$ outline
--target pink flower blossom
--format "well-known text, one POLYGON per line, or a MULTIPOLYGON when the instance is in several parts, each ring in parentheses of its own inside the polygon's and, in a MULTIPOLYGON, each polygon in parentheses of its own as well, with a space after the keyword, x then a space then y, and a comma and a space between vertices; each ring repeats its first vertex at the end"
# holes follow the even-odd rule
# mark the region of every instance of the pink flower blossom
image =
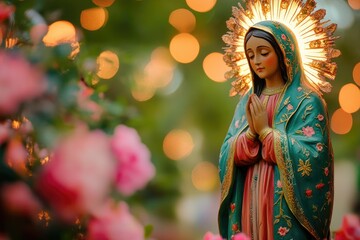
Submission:
POLYGON ((239 120, 236 120, 235 124, 235 128, 239 128, 239 120))
POLYGON ((317 117, 317 118, 319 121, 323 121, 324 120, 324 116, 322 114, 318 114, 317 117))
POLYGON ((1 193, 1 198, 6 210, 7 211, 13 214, 28 216, 36 220, 37 213, 41 210, 41 205, 38 199, 36 199, 28 186, 23 182, 17 182, 11 184, 3 185, 1 193))
POLYGON ((317 151, 321 152, 323 149, 323 144, 319 143, 317 143, 316 146, 317 151))
POLYGON ((42 72, 35 66, 34 66, 21 56, 19 55, 11 54, 3 50, 0 50, 0 115, 6 115, 15 113, 21 103, 29 100, 39 96, 46 88, 46 82, 42 72))
POLYGON ((223 239, 220 235, 216 235, 210 232, 207 232, 204 236, 203 240, 223 240, 223 239))
POLYGON ((285 40, 287 39, 285 34, 282 34, 281 37, 284 41, 285 40))
POLYGON ((316 183, 316 187, 315 185, 316 189, 320 189, 319 190, 323 188, 325 185, 324 183, 318 183, 317 185, 316 183))
POLYGON ((115 162, 111 153, 108 136, 99 130, 90 132, 84 129, 80 129, 63 139, 56 147, 51 159, 44 167, 37 182, 37 189, 55 210, 61 219, 71 222, 77 217, 95 211, 103 202, 110 190, 110 186, 114 179, 114 167, 115 162))
POLYGON ((231 203, 230 206, 231 212, 233 213, 234 212, 236 208, 236 204, 235 203, 231 203))
POLYGON ((242 233, 238 233, 236 234, 233 236, 232 236, 231 240, 250 240, 250 236, 249 238, 246 234, 242 233))
POLYGON ((306 137, 310 137, 314 135, 315 133, 314 129, 312 128, 314 127, 306 126, 308 127, 303 127, 302 130, 303 133, 306 137))
POLYGON ((282 184, 280 180, 277 181, 277 186, 278 188, 282 188, 282 184))
POLYGON ((356 240, 360 239, 360 217, 354 214, 346 214, 343 218, 341 228, 337 231, 335 233, 335 239, 338 240, 356 240))
POLYGON ((302 89, 302 87, 298 87, 297 90, 300 92, 302 89))
POLYGON ((23 144, 22 143, 20 138, 13 138, 9 141, 5 154, 5 160, 8 165, 15 170, 18 174, 25 175, 27 171, 26 162, 27 164, 27 152, 23 144))
POLYGON ((120 124, 115 130, 113 138, 111 140, 111 144, 112 150, 118 162, 116 177, 116 184, 119 191, 123 194, 127 196, 144 187, 150 179, 154 177, 155 173, 155 169, 150 160, 150 153, 147 147, 142 143, 138 134, 135 129, 120 124))
POLYGON ((281 236, 285 236, 289 231, 290 230, 286 227, 279 227, 278 232, 279 235, 281 236))
POLYGON ((293 106, 290 104, 287 105, 287 110, 289 111, 293 109, 293 106))
POLYGON ((328 176, 329 172, 329 168, 327 166, 324 170, 325 177, 326 176, 328 176))
POLYGON ((111 201, 110 201, 97 211, 90 220, 88 226, 87 240, 117 240, 121 239, 142 240, 144 239, 144 228, 130 213, 127 205, 124 201, 117 204, 111 201))

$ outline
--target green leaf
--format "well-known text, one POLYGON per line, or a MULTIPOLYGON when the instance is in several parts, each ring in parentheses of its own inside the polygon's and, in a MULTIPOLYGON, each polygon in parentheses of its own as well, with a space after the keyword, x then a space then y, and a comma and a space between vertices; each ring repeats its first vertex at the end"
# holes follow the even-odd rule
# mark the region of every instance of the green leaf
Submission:
POLYGON ((146 225, 144 228, 144 234, 145 238, 149 238, 151 235, 153 231, 153 225, 146 225))

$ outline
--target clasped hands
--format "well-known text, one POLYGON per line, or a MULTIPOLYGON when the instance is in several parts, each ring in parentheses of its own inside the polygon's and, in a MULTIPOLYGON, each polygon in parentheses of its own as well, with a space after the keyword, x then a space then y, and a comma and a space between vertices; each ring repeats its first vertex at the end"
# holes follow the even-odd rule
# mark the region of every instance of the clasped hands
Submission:
POLYGON ((259 140, 261 141, 273 130, 269 127, 268 122, 268 117, 267 113, 266 108, 261 102, 259 98, 256 94, 251 94, 248 100, 246 107, 246 116, 249 126, 249 128, 246 134, 249 139, 254 140, 259 136, 259 140))

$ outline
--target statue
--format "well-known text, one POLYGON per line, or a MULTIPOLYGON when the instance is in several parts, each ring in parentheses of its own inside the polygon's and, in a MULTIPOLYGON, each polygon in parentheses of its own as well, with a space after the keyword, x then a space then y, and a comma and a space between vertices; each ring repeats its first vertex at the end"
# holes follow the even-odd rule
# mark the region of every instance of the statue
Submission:
POLYGON ((325 101, 322 97, 322 92, 330 92, 332 86, 325 79, 335 79, 337 65, 330 60, 340 55, 340 51, 333 48, 335 37, 331 36, 337 27, 334 23, 326 27, 321 21, 325 15, 325 10, 321 9, 313 13, 316 4, 314 0, 307 0, 305 4, 300 0, 248 0, 246 10, 240 5, 233 8, 233 17, 226 23, 230 31, 222 38, 227 44, 224 59, 232 69, 225 77, 234 79, 230 96, 240 95, 240 99, 220 152, 219 167, 221 186, 221 200, 218 219, 220 234, 223 238, 229 239, 237 233, 242 232, 256 240, 273 239, 330 239, 330 227, 333 204, 333 154, 329 130, 329 120, 325 101))

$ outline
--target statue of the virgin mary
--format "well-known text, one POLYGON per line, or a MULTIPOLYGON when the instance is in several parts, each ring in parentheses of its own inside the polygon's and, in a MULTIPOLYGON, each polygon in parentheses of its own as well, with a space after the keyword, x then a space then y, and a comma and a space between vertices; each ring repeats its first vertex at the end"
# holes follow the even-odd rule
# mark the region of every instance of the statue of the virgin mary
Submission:
POLYGON ((314 12, 316 4, 314 0, 307 0, 305 4, 300 0, 247 0, 245 9, 240 5, 233 8, 233 15, 227 23, 229 31, 223 38, 227 45, 224 56, 225 61, 232 69, 225 77, 233 79, 231 96, 240 95, 240 99, 220 152, 219 166, 221 185, 221 201, 218 219, 220 234, 223 238, 229 239, 238 232, 243 232, 255 240, 276 239, 330 239, 330 227, 333 204, 333 154, 329 131, 329 122, 326 104, 322 96, 322 92, 330 92, 331 86, 327 79, 335 79, 337 65, 330 60, 340 55, 340 51, 333 48, 335 37, 332 36, 336 28, 335 24, 327 25, 321 21, 325 15, 325 10, 321 9, 314 12))

